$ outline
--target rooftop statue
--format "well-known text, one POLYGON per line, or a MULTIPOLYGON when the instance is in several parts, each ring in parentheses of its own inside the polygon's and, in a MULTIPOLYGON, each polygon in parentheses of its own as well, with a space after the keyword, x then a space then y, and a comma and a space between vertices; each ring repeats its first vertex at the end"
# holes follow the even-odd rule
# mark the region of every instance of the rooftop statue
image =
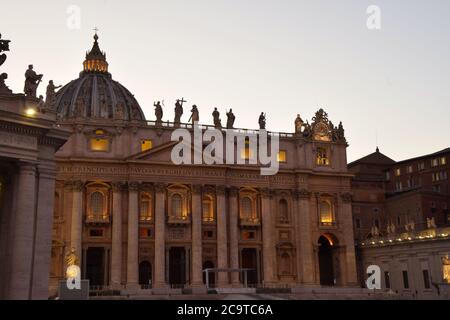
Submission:
POLYGON ((231 108, 229 112, 226 112, 227 117, 227 121, 226 128, 228 129, 232 129, 234 125, 235 119, 235 115, 233 113, 231 108))
MULTIPOLYGON (((2 52, 9 51, 9 46, 10 40, 2 40, 1 37, 1 33, 0 35, 0 54, 1 52, 0 58, 0 67, 4 63, 7 57, 5 53, 2 53, 2 52)), ((0 76, 0 94, 3 93, 9 94, 13 92, 6 86, 5 81, 8 77, 7 73, 1 73, 0 76)))
POLYGON ((217 128, 222 128, 220 117, 220 114, 218 110, 216 109, 218 108, 214 108, 214 110, 212 114, 213 118, 214 126, 217 128))
POLYGON ((183 106, 182 106, 184 102, 188 102, 184 100, 184 98, 180 99, 182 100, 178 99, 176 100, 175 107, 175 115, 174 122, 175 124, 179 124, 181 120, 181 117, 183 113, 183 106))
POLYGON ((155 111, 156 120, 156 124, 159 125, 162 123, 163 111, 159 100, 158 102, 154 103, 155 111))
POLYGON ((259 128, 261 129, 265 129, 266 127, 266 116, 264 112, 260 112, 262 113, 260 114, 258 122, 259 122, 259 128))
POLYGON ((46 90, 46 98, 45 103, 47 108, 50 109, 54 109, 56 100, 56 95, 55 90, 61 87, 62 87, 62 85, 56 86, 54 85, 53 80, 50 80, 46 90))
POLYGON ((302 132, 302 128, 304 123, 299 114, 297 114, 297 116, 295 120, 295 132, 296 134, 300 134, 302 132))
POLYGON ((65 260, 67 266, 78 265, 79 261, 78 257, 77 257, 75 248, 73 247, 72 247, 70 252, 66 255, 65 260))
POLYGON ((188 121, 191 121, 192 119, 192 124, 196 123, 194 122, 199 122, 199 112, 196 105, 193 105, 191 111, 191 115, 188 121))
POLYGON ((37 88, 39 84, 42 80, 43 75, 41 74, 37 74, 33 69, 33 65, 29 65, 28 69, 25 73, 25 77, 26 79, 25 81, 24 92, 27 96, 36 97, 37 88))

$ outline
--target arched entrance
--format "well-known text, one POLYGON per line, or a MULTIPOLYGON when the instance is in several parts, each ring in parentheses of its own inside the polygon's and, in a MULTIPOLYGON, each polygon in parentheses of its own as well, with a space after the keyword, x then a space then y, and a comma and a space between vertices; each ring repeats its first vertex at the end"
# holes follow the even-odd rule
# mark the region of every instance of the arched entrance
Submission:
POLYGON ((151 265, 149 261, 141 261, 139 265, 139 284, 142 286, 147 286, 151 285, 152 275, 152 270, 151 265))
POLYGON ((334 247, 336 244, 336 240, 334 236, 327 234, 320 236, 318 240, 319 249, 318 252, 319 264, 320 280, 320 284, 326 286, 331 286, 335 285, 335 269, 333 260, 334 252, 334 247))
MULTIPOLYGON (((208 286, 214 288, 215 286, 215 272, 208 272, 208 286)), ((205 261, 203 265, 203 270, 208 269, 214 268, 215 267, 213 262, 211 261, 205 261)), ((207 273, 203 272, 203 283, 206 284, 206 274, 207 273)))

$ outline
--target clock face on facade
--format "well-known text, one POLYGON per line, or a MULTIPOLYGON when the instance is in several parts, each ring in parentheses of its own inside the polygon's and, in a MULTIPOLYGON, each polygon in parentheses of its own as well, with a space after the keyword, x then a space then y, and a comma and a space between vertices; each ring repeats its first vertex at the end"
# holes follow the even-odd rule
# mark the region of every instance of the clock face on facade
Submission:
POLYGON ((314 138, 315 140, 324 141, 330 141, 328 126, 324 123, 322 122, 315 124, 314 133, 314 138))

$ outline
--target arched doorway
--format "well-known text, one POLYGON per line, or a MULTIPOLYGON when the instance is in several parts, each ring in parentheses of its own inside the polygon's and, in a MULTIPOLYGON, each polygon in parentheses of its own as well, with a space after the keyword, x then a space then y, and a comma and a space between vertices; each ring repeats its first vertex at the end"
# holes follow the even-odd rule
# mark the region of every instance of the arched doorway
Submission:
MULTIPOLYGON (((209 287, 215 288, 215 272, 209 272, 208 275, 208 281, 209 287)), ((203 265, 203 270, 208 269, 214 268, 214 263, 211 261, 205 261, 203 265)), ((206 274, 207 273, 203 272, 203 283, 206 284, 206 274)))
POLYGON ((147 286, 151 285, 152 275, 152 270, 151 265, 149 261, 141 261, 139 265, 139 284, 142 286, 147 286))
POLYGON ((318 240, 319 249, 318 253, 320 278, 320 284, 326 286, 331 286, 335 285, 335 270, 333 262, 333 258, 334 254, 333 253, 336 242, 333 236, 328 234, 326 235, 321 235, 318 240))

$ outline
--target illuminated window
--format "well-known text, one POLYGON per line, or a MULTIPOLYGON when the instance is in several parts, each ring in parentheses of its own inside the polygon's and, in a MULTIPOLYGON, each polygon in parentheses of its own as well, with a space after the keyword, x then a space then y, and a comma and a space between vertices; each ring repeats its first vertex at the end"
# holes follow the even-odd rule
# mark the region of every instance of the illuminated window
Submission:
POLYGON ((277 155, 277 161, 280 162, 286 162, 286 151, 279 151, 277 155))
POLYGON ((253 213, 253 206, 252 199, 249 197, 243 197, 241 201, 241 219, 249 219, 252 217, 253 213))
POLYGON ((145 193, 141 195, 140 210, 140 220, 143 221, 150 221, 152 218, 152 204, 151 197, 149 194, 145 193))
POLYGON ((142 152, 148 150, 152 149, 153 145, 152 140, 148 139, 146 139, 141 141, 141 150, 142 152))
POLYGON ((329 163, 329 159, 327 154, 327 150, 324 148, 317 148, 316 157, 316 164, 320 166, 327 166, 331 163, 329 163))
POLYGON ((440 164, 442 165, 446 165, 446 157, 441 157, 440 160, 440 164))
POLYGON ((408 166, 407 167, 407 173, 412 173, 413 171, 413 167, 414 166, 410 165, 408 166))
POLYGON ((100 138, 91 138, 90 141, 90 147, 91 151, 95 151, 106 152, 109 150, 109 141, 108 139, 100 138))
POLYGON ((439 159, 437 158, 433 159, 431 161, 431 167, 435 167, 439 165, 439 159))
POLYGON ((402 169, 398 168, 396 169, 395 170, 395 176, 400 176, 401 174, 401 170, 402 169))
POLYGON ((93 192, 91 195, 91 211, 94 217, 102 217, 104 209, 104 195, 100 192, 96 191, 98 192, 93 192))
POLYGON ((140 228, 139 230, 139 234, 140 238, 150 238, 151 236, 151 229, 149 228, 140 228))
POLYGON ((330 201, 326 200, 322 200, 319 204, 320 223, 323 225, 333 225, 334 223, 332 208, 330 201))
POLYGON ((213 202, 211 197, 207 196, 206 195, 203 199, 203 210, 202 215, 204 223, 205 222, 213 222, 214 220, 213 202))
POLYGON ((183 218, 183 201, 182 196, 178 194, 174 194, 171 199, 172 207, 172 216, 176 217, 177 218, 183 218))

